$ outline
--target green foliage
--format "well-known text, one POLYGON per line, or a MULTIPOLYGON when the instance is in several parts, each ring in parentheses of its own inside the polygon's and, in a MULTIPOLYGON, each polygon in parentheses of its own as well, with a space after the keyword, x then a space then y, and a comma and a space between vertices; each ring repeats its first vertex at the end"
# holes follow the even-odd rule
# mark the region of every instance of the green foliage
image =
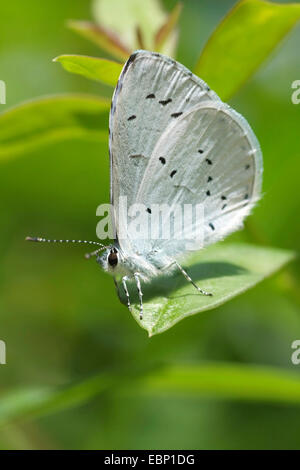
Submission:
POLYGON ((45 144, 72 138, 93 137, 102 140, 106 140, 107 136, 107 115, 109 108, 109 102, 102 98, 88 95, 77 95, 68 94, 42 98, 27 102, 19 106, 14 108, 0 116, 0 158, 4 159, 25 153, 29 150, 45 144))
POLYGON ((81 405, 90 400, 96 395, 107 389, 112 383, 112 379, 108 377, 101 375, 72 386, 68 388, 62 388, 61 390, 45 389, 34 389, 18 390, 13 393, 9 393, 6 397, 2 397, 0 408, 0 428, 16 420, 30 419, 57 412, 81 405))
MULTIPOLYGON (((145 290, 147 328, 153 336, 150 341, 117 298, 111 278, 103 273, 95 263, 85 261, 80 248, 25 245, 24 237, 30 234, 93 239, 96 222, 95 207, 109 198, 108 120, 109 100, 98 96, 112 91, 101 84, 114 82, 110 70, 99 69, 99 83, 61 72, 50 60, 62 51, 97 56, 101 50, 122 63, 143 40, 145 46, 175 56, 177 29, 170 28, 180 8, 168 0, 163 1, 170 15, 154 2, 149 7, 154 11, 151 26, 138 7, 130 9, 130 21, 126 22, 120 10, 109 19, 109 2, 93 2, 97 22, 74 20, 68 23, 71 29, 92 42, 86 42, 62 28, 68 18, 90 18, 89 3, 54 0, 47 5, 47 15, 38 0, 27 0, 26 7, 18 0, 2 4, 3 16, 14 18, 14 23, 3 22, 1 33, 2 53, 1 79, 7 82, 7 106, 1 105, 0 126, 0 161, 1 213, 4 221, 0 236, 1 338, 7 342, 7 365, 1 365, 0 448, 226 448, 299 448, 299 381, 295 374, 299 370, 291 362, 291 342, 300 337, 299 263, 295 263, 241 295, 236 294, 247 289, 289 261, 300 248, 298 215, 300 203, 298 185, 300 144, 298 136, 299 107, 291 104, 291 82, 299 77, 299 30, 295 29, 283 46, 253 78, 248 80, 298 20, 299 5, 244 1, 235 6, 205 42, 233 1, 206 0, 185 2, 179 21, 180 32, 178 54, 181 62, 190 67, 198 59, 196 70, 223 99, 233 96, 233 106, 249 120, 261 143, 265 165, 263 197, 246 224, 246 229, 232 236, 230 242, 213 246, 198 255, 185 266, 201 287, 212 290, 215 295, 210 299, 199 296, 180 274, 155 282, 145 290), (160 335, 156 334, 185 316, 201 311, 160 335), (6 107, 34 98, 7 111, 6 107), (248 82, 238 94, 234 94, 247 79, 248 82), (56 93, 39 99, 39 93, 56 93), (226 294, 235 297, 224 303, 226 294)), ((131 0, 120 0, 122 8, 134 4, 131 0)), ((88 76, 96 72, 87 67, 88 76)))
MULTIPOLYGON (((277 5, 255 0, 241 0, 227 16, 216 30, 208 42, 196 67, 196 71, 214 87, 222 95, 228 96, 237 89, 241 81, 245 80, 295 22, 295 12, 299 10, 293 5, 277 5), (263 31, 267 38, 261 41, 263 31), (225 50, 231 50, 231 55, 225 54, 225 50), (257 41, 249 41, 253 35, 257 41), (247 42, 251 43, 251 47, 246 47, 247 42), (245 64, 241 68, 242 57, 245 64)), ((91 98, 82 99, 82 109, 78 110, 78 103, 75 98, 58 98, 27 105, 2 117, 8 129, 8 140, 4 130, 4 143, 13 141, 13 146, 9 145, 6 154, 47 141, 56 140, 91 131, 90 126, 93 119, 92 130, 98 137, 104 135, 99 117, 99 103, 101 107, 101 115, 107 111, 107 103, 91 98), (15 127, 16 114, 20 116, 15 127), (13 121, 14 129, 9 126, 13 121), (42 113, 44 118, 40 120, 42 113)), ((217 270, 206 289, 214 292, 213 299, 196 295, 190 296, 190 301, 181 302, 173 298, 185 296, 190 286, 176 293, 173 289, 173 296, 170 300, 165 294, 145 302, 145 314, 141 326, 147 330, 150 336, 166 330, 183 318, 195 313, 218 306, 251 286, 274 270, 277 260, 276 253, 274 257, 274 265, 263 258, 263 271, 258 278, 252 278, 256 271, 249 270, 246 277, 240 273, 247 267, 247 262, 254 254, 249 247, 249 255, 243 247, 229 252, 225 262, 229 264, 230 256, 237 257, 236 265, 240 267, 227 283, 226 272, 217 270), (241 249, 242 259, 238 258, 241 249)), ((149 27, 149 16, 136 0, 128 0, 126 4, 117 2, 113 6, 106 0, 94 1, 94 11, 100 25, 102 22, 115 34, 124 39, 134 49, 136 37, 136 25, 139 25, 139 34, 140 40, 149 44, 163 16, 157 1, 149 0, 149 7, 153 8, 153 16, 158 21, 149 27), (114 14, 114 8, 118 11, 118 15, 114 14)), ((115 86, 123 65, 110 60, 78 55, 62 55, 53 60, 61 63, 66 70, 109 85, 115 86)), ((154 46, 161 49, 176 26, 182 8, 179 3, 155 35, 154 46)), ((221 250, 217 248, 207 253, 218 253, 220 258, 215 260, 221 265, 221 250)), ((171 291, 170 283, 164 281, 165 291, 171 291)), ((85 31, 92 31, 91 26, 84 23, 85 31)), ((75 22, 70 24, 80 29, 80 24, 75 22)), ((133 314, 138 317, 137 308, 133 314)), ((193 278, 200 276, 197 271, 193 278)), ((205 263, 210 264, 210 258, 205 263)), ((206 255, 199 254, 200 258, 206 255)))
POLYGON ((182 3, 177 3, 172 11, 166 21, 157 32, 155 37, 154 50, 159 51, 161 51, 172 33, 173 33, 176 26, 179 20, 182 10, 182 3))
POLYGON ((212 298, 197 293, 194 287, 190 285, 180 273, 170 278, 160 278, 152 284, 150 289, 144 288, 144 314, 143 321, 139 320, 139 306, 136 300, 133 312, 135 318, 143 328, 147 330, 150 336, 166 331, 179 321, 191 315, 219 306, 253 286, 294 258, 293 253, 286 251, 243 244, 226 245, 219 243, 195 254, 189 260, 186 266, 191 277, 200 287, 213 294, 212 298))
POLYGON ((206 44, 195 67, 194 72, 208 82, 210 87, 218 93, 223 100, 227 101, 256 70, 282 39, 300 19, 300 4, 278 4, 260 0, 241 0, 226 16, 216 29, 206 44))
MULTIPOLYGON (((120 37, 126 46, 132 51, 139 48, 153 50, 155 46, 155 36, 167 21, 167 14, 163 9, 159 0, 145 0, 141 3, 140 0, 115 0, 112 2, 109 0, 93 0, 93 10, 97 23, 104 26, 120 37), (137 34, 139 27, 140 35, 137 34)), ((172 16, 170 32, 164 38, 164 46, 163 51, 171 55, 174 50, 174 44, 176 40, 174 36, 174 31, 170 36, 171 31, 176 24, 177 11, 176 9, 174 20, 172 16)))
POLYGON ((125 377, 123 372, 110 376, 101 374, 77 384, 55 390, 51 389, 35 389, 19 390, 2 397, 0 407, 0 429, 17 421, 24 421, 70 409, 83 405, 92 399, 106 392, 111 392, 115 388, 118 394, 129 394, 135 396, 179 396, 212 396, 219 399, 233 399, 243 401, 269 402, 300 405, 300 380, 297 374, 274 368, 251 366, 241 366, 224 363, 207 363, 196 366, 184 366, 180 365, 168 367, 160 365, 152 366, 151 371, 145 370, 134 375, 129 371, 125 377))
POLYGON ((99 81, 111 86, 115 86, 122 69, 122 65, 116 62, 110 60, 91 57, 86 56, 72 55, 60 55, 52 61, 61 63, 64 69, 72 73, 78 74, 84 76, 89 79, 99 81))
POLYGON ((96 44, 98 46, 103 50, 107 52, 114 57, 120 60, 126 60, 130 54, 130 50, 126 48, 115 34, 101 26, 87 21, 70 20, 67 24, 70 29, 96 44))
POLYGON ((207 363, 209 364, 182 366, 173 366, 169 368, 160 370, 156 374, 146 378, 142 385, 142 393, 151 395, 155 394, 199 396, 199 394, 221 398, 243 400, 270 402, 295 403, 300 404, 300 380, 298 374, 287 372, 274 368, 260 367, 248 365, 241 366, 223 363, 207 363))

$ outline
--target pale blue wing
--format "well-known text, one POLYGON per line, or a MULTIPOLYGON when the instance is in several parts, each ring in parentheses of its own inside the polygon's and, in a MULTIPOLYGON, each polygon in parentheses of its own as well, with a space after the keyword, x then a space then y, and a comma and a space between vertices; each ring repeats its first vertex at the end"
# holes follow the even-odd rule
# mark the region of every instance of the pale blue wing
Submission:
POLYGON ((134 203, 146 168, 157 143, 170 124, 176 121, 178 117, 192 109, 196 104, 206 101, 219 101, 218 96, 200 79, 179 63, 163 55, 147 51, 136 51, 128 60, 124 66, 114 93, 110 114, 109 129, 110 137, 109 141, 111 168, 111 201, 115 208, 117 233, 125 220, 119 216, 119 196, 127 196, 128 205, 134 203))
MULTIPOLYGON (((204 219, 203 224, 204 246, 217 242, 241 227, 244 220, 260 196, 262 177, 262 157, 259 144, 253 132, 247 122, 242 116, 220 101, 213 101, 200 104, 186 112, 169 125, 157 143, 154 149, 140 185, 136 200, 149 208, 154 204, 167 203, 171 208, 176 204, 204 204, 204 219)), ((134 252, 145 255, 157 252, 159 257, 163 255, 176 257, 185 253, 185 243, 177 240, 150 240, 134 240, 134 252)), ((191 225, 187 228, 187 233, 196 228, 191 225)))

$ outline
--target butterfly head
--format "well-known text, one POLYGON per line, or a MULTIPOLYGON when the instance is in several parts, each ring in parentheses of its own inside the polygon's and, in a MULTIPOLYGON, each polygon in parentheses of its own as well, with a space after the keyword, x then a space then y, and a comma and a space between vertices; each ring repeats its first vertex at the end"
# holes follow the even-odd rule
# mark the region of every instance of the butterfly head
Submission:
POLYGON ((97 261, 104 270, 112 273, 115 271, 119 264, 120 260, 119 250, 114 246, 109 246, 101 255, 97 256, 97 261))

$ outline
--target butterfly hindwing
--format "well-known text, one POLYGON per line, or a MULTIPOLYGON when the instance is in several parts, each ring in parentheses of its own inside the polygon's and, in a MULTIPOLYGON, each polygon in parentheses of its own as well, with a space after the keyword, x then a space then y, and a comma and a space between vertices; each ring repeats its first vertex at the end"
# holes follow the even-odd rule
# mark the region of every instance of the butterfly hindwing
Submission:
MULTIPOLYGON (((204 229, 203 240, 204 247, 221 239, 242 226, 243 219, 250 213, 251 209, 260 196, 262 169, 262 157, 258 141, 245 119, 220 100, 199 104, 179 117, 176 122, 170 124, 156 144, 143 177, 137 197, 137 202, 142 203, 149 207, 153 204, 167 203, 169 206, 189 204, 204 204, 204 219, 199 221, 204 229)), ((136 250, 146 252, 157 248, 174 255, 184 253, 184 244, 176 240, 149 240, 137 241, 136 250)), ((184 229, 191 230, 196 228, 191 226, 184 229)))

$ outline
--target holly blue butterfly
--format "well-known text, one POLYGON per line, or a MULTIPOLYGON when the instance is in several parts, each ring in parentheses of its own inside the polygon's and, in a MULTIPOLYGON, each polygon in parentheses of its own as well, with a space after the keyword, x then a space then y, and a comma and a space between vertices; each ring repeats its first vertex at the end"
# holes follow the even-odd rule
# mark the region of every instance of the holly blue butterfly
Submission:
MULTIPOLYGON (((202 248, 223 239, 231 233, 241 228, 244 220, 260 197, 263 167, 260 146, 247 121, 218 97, 205 82, 173 59, 154 52, 139 50, 131 55, 124 66, 113 95, 109 121, 110 185, 115 241, 113 245, 105 246, 98 242, 67 240, 49 240, 38 237, 27 237, 29 241, 70 242, 93 244, 100 247, 86 257, 95 255, 98 262, 104 270, 112 274, 117 288, 120 281, 126 295, 129 310, 131 306, 127 282, 134 279, 138 291, 140 303, 140 319, 143 318, 142 284, 163 273, 178 269, 200 294, 213 295, 196 285, 179 262, 188 251, 182 238, 135 237, 130 227, 131 217, 122 209, 120 201, 125 197, 128 207, 137 204, 145 208, 145 215, 151 219, 152 208, 160 204, 168 205, 170 215, 175 205, 200 204, 205 208, 202 223, 202 248)), ((187 231, 194 228, 195 223, 190 217, 187 231)), ((196 243, 194 249, 200 249, 196 243)))

